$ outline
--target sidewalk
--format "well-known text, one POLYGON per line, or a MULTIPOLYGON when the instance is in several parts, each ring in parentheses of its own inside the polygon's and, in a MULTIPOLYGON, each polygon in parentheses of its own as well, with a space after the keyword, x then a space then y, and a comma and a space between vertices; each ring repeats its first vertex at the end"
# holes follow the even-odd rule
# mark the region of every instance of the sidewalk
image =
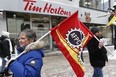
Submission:
MULTIPOLYGON (((43 77, 76 77, 75 73, 73 72, 72 68, 68 62, 62 54, 61 51, 52 51, 54 52, 46 53, 45 52, 45 57, 43 59, 44 62, 43 67, 41 72, 42 76, 43 77)), ((116 62, 116 57, 112 59, 112 57, 110 54, 110 58, 108 62, 104 68, 103 69, 104 77, 116 77, 116 64, 115 60, 116 62)), ((89 59, 88 51, 86 50, 84 51, 83 52, 84 61, 85 67, 85 76, 83 77, 92 77, 93 72, 93 68, 90 66, 89 59)), ((112 46, 107 48, 110 49, 112 51, 113 51, 113 47, 112 46)), ((8 76, 11 77, 13 76, 8 76)))
MULTIPOLYGON (((44 64, 42 70, 42 77, 76 77, 75 73, 73 72, 72 68, 68 62, 65 58, 61 53, 60 51, 56 51, 56 53, 51 55, 50 54, 44 57, 43 62, 44 60, 44 64)), ((115 60, 109 60, 109 61, 103 69, 104 75, 104 77, 116 77, 116 64, 115 60)), ((89 60, 88 53, 84 53, 83 55, 84 55, 85 72, 85 76, 83 77, 92 77, 93 70, 91 66, 90 65, 89 60)))
MULTIPOLYGON (((49 55, 45 57, 44 56, 43 62, 44 60, 44 64, 41 72, 42 73, 42 77, 76 77, 75 73, 73 72, 72 68, 69 64, 68 62, 63 55, 59 53, 60 54, 53 54, 55 55, 52 54, 51 56, 49 55)), ((116 77, 116 64, 115 60, 109 60, 109 61, 105 67, 103 68, 104 76, 105 77, 116 77)), ((85 71, 85 76, 83 77, 92 77, 93 70, 91 66, 90 65, 88 57, 88 53, 84 53, 84 57, 85 71)), ((59 52, 61 51, 56 51, 59 52)), ((11 77, 13 76, 8 76, 11 77)))

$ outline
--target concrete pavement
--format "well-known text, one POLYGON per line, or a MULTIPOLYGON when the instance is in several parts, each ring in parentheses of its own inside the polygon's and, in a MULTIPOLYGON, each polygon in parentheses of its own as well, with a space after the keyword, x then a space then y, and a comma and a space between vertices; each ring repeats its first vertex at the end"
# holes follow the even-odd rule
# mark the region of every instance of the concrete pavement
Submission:
MULTIPOLYGON (((43 61, 44 59, 44 64, 42 70, 42 77, 76 77, 75 73, 73 72, 72 68, 69 64, 68 62, 62 54, 53 54, 55 55, 51 55, 44 57, 43 61)), ((104 77, 116 77, 116 64, 115 60, 109 60, 105 67, 103 69, 104 77)), ((85 71, 85 76, 83 77, 92 77, 93 72, 93 68, 91 67, 89 62, 88 53, 84 53, 84 57, 85 71)), ((61 51, 57 51, 55 52, 59 52, 61 51)))
MULTIPOLYGON (((42 73, 42 77, 76 77, 75 73, 73 72, 72 68, 68 62, 65 58, 60 51, 53 51, 49 53, 45 53, 45 57, 43 58, 44 64, 42 68, 41 75, 42 73)), ((104 77, 116 77, 116 59, 110 59, 106 65, 103 69, 104 77)), ((91 66, 89 62, 89 57, 87 56, 89 56, 87 52, 88 51, 84 51, 83 55, 84 59, 85 69, 85 76, 83 77, 92 77, 93 72, 93 68, 91 66)), ((113 51, 113 47, 109 47, 110 50, 113 51)), ((13 76, 8 76, 11 77, 13 76)), ((109 56, 109 53, 108 54, 109 56)))

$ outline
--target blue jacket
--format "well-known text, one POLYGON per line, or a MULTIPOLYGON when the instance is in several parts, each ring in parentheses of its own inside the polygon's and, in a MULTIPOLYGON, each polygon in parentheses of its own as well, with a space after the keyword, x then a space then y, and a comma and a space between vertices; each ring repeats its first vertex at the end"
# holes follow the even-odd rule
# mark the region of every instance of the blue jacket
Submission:
POLYGON ((44 57, 44 53, 42 49, 38 49, 40 50, 34 50, 30 51, 27 53, 22 55, 9 65, 9 69, 13 72, 14 77, 41 77, 41 69, 43 65, 43 62, 42 57, 44 57))

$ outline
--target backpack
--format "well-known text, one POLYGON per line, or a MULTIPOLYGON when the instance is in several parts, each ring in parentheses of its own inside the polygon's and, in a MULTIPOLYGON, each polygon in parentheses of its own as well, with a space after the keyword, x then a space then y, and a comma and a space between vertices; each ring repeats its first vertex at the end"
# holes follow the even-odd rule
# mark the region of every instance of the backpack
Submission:
POLYGON ((3 52, 1 44, 1 41, 0 44, 0 57, 3 57, 2 52, 3 52))
POLYGON ((3 51, 3 47, 1 41, 0 42, 0 56, 1 58, 5 58, 7 55, 5 55, 3 51))

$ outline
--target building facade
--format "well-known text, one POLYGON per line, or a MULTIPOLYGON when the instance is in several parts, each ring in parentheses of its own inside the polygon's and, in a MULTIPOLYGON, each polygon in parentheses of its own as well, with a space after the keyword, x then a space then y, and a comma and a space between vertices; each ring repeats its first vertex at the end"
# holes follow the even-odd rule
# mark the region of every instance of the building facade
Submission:
MULTIPOLYGON (((18 33, 24 29, 29 28, 34 30, 37 34, 38 39, 49 31, 50 29, 58 24, 66 18, 68 17, 76 11, 78 10, 79 12, 79 19, 89 28, 91 28, 93 26, 98 26, 102 32, 106 40, 106 44, 109 45, 113 44, 112 43, 112 33, 110 28, 108 28, 106 29, 110 31, 106 33, 105 27, 108 22, 107 8, 109 7, 109 2, 109 1, 104 2, 104 0, 80 0, 80 3, 79 0, 10 0, 12 1, 6 0, 0 0, 0 24, 1 22, 0 29, 0 34, 1 36, 1 31, 7 31, 11 33, 11 39, 12 37, 15 41, 16 42, 18 38, 18 33), (107 6, 104 5, 108 4, 107 6)), ((43 39, 46 43, 45 50, 51 51, 54 50, 58 50, 56 45, 54 41, 52 39, 50 35, 48 35, 43 39)))
POLYGON ((93 27, 91 26, 96 26, 100 28, 100 32, 101 32, 103 37, 105 41, 104 40, 105 44, 106 45, 112 45, 114 42, 114 37, 115 39, 114 34, 113 30, 114 31, 113 29, 115 28, 110 27, 106 27, 106 26, 108 23, 109 22, 108 19, 110 15, 108 12, 108 10, 111 6, 111 1, 113 0, 80 0, 80 4, 79 2, 80 7, 79 12, 81 22, 82 20, 84 24, 85 22, 85 25, 89 28, 93 27))
MULTIPOLYGON (((1 28, 0 33, 4 30, 10 32, 11 34, 11 38, 13 38, 17 44, 18 35, 20 31, 21 32, 24 29, 29 28, 34 30, 37 34, 38 39, 49 31, 50 29, 58 24, 67 17, 68 17, 76 11, 79 7, 79 2, 75 1, 77 0, 72 1, 68 0, 14 0, 10 1, 6 0, 0 0, 0 18, 1 28), (70 6, 68 5, 69 3, 71 4, 70 6)), ((53 41, 50 35, 49 35, 43 39, 45 42, 46 43, 45 50, 52 50, 57 49, 57 47, 53 41)))

